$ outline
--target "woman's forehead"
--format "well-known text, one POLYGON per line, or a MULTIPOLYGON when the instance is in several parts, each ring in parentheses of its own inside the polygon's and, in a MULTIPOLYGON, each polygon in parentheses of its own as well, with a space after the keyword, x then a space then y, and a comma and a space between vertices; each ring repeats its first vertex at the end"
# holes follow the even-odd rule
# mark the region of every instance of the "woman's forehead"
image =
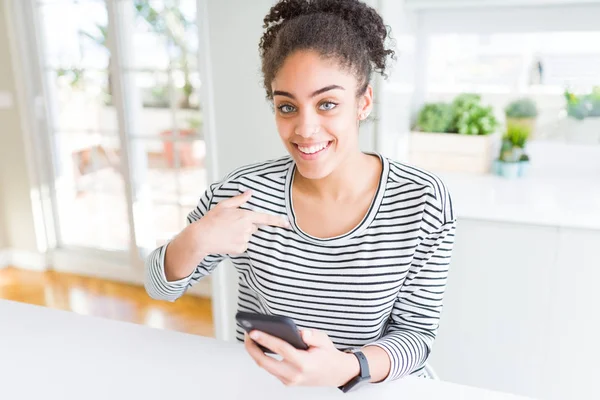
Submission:
POLYGON ((291 54, 285 61, 275 76, 271 85, 273 90, 288 92, 300 97, 310 97, 314 92, 326 87, 333 85, 337 85, 352 93, 356 86, 356 78, 347 69, 340 66, 341 65, 333 60, 324 58, 314 52, 303 51, 291 54))

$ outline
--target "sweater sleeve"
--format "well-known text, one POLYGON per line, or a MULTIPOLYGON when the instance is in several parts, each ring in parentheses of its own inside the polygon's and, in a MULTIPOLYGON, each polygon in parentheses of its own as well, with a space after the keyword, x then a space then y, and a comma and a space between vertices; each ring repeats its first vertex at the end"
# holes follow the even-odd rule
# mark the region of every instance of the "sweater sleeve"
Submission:
POLYGON ((410 374, 424 365, 431 351, 436 335, 440 318, 453 245, 456 225, 455 220, 444 223, 439 229, 429 234, 418 244, 413 261, 404 283, 399 292, 391 313, 385 333, 381 338, 370 345, 376 345, 386 351, 391 361, 391 368, 389 374, 384 381, 394 380, 410 374))
MULTIPOLYGON (((167 281, 165 274, 165 257, 167 248, 169 243, 157 248, 150 253, 145 261, 144 285, 146 290, 150 297, 160 300, 174 301, 183 295, 187 289, 200 279, 210 274, 219 263, 224 259, 224 255, 218 254, 210 254, 200 261, 195 270, 188 276, 180 280, 174 281, 167 281)), ((187 215, 187 223, 188 225, 202 218, 213 206, 213 196, 218 184, 212 184, 201 197, 196 207, 187 215)))

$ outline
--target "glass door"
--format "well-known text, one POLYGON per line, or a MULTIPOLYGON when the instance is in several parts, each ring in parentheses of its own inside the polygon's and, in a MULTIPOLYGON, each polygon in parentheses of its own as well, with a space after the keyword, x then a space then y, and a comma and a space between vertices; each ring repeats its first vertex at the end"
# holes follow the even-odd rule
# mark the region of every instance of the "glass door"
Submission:
POLYGON ((185 226, 187 213, 196 205, 199 197, 206 186, 205 160, 206 148, 202 132, 202 114, 200 104, 200 76, 198 68, 198 36, 196 0, 149 1, 145 0, 124 0, 114 3, 114 21, 117 44, 114 49, 119 55, 119 78, 122 86, 125 133, 123 138, 128 151, 132 193, 132 211, 135 228, 137 247, 142 250, 152 249, 175 235, 185 226))
POLYGON ((31 26, 37 33, 36 43, 31 44, 41 66, 43 99, 46 111, 46 126, 38 134, 48 153, 46 169, 50 176, 53 220, 57 247, 104 255, 118 255, 140 267, 147 251, 168 240, 185 226, 187 213, 191 210, 206 187, 205 146, 199 97, 201 83, 198 68, 198 34, 196 0, 29 0, 28 6, 31 26))
POLYGON ((42 1, 34 3, 34 21, 39 39, 38 47, 43 73, 42 81, 45 89, 44 101, 47 111, 47 133, 52 165, 46 166, 53 174, 53 204, 57 245, 66 248, 84 248, 115 252, 128 252, 130 239, 130 228, 127 216, 126 187, 123 173, 123 160, 109 70, 111 54, 107 46, 108 15, 105 1, 42 1))

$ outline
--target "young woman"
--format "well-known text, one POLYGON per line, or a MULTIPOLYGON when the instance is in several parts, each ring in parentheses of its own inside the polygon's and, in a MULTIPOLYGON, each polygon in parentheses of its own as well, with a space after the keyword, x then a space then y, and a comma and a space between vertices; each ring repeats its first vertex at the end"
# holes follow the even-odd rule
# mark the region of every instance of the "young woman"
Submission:
POLYGON ((147 259, 146 288, 151 297, 175 301, 194 283, 211 273, 224 258, 229 258, 239 273, 238 310, 288 316, 297 323, 310 350, 302 351, 262 332, 251 332, 251 341, 238 325, 237 336, 257 363, 287 385, 343 386, 365 375, 371 383, 392 380, 409 374, 427 376, 424 368, 438 328, 455 231, 455 219, 449 192, 437 177, 422 170, 359 149, 359 125, 373 108, 373 90, 369 83, 374 70, 384 74, 387 60, 394 52, 386 48, 387 29, 377 12, 358 0, 281 0, 267 13, 260 49, 266 94, 274 107, 278 132, 290 156, 239 168, 208 188, 188 217, 188 226, 168 244, 156 249, 147 259), (282 355, 279 360, 262 353, 256 342, 282 355))

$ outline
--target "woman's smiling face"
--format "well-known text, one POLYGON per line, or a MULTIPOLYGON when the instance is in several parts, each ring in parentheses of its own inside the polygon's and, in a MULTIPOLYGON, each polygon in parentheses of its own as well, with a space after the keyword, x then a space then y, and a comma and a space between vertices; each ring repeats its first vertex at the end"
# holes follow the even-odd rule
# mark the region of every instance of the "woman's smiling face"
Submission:
POLYGON ((298 51, 287 57, 272 83, 273 96, 278 132, 284 144, 296 163, 298 169, 302 176, 309 179, 320 179, 330 175, 345 158, 359 151, 358 136, 358 122, 372 107, 372 90, 370 85, 364 94, 357 97, 358 83, 355 76, 341 67, 334 61, 325 59, 313 51, 298 51))

